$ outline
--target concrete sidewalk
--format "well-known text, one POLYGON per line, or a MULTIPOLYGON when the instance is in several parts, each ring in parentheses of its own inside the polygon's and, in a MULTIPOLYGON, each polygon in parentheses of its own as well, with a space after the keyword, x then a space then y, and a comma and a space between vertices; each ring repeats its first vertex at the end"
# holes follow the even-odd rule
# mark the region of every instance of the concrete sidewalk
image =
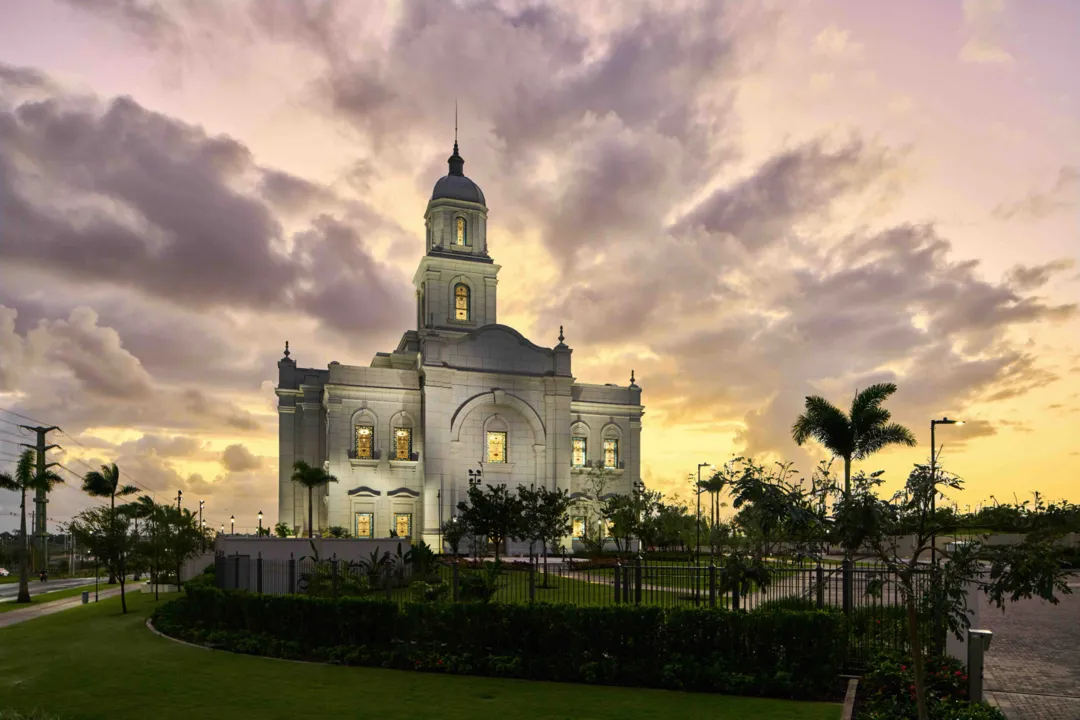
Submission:
MULTIPOLYGON (((49 602, 29 605, 24 608, 0 614, 0 629, 29 620, 67 610, 82 605, 81 595, 49 602)), ((119 586, 98 592, 98 598, 103 599, 119 595, 120 591, 119 586)), ((90 603, 94 602, 92 589, 90 603)))

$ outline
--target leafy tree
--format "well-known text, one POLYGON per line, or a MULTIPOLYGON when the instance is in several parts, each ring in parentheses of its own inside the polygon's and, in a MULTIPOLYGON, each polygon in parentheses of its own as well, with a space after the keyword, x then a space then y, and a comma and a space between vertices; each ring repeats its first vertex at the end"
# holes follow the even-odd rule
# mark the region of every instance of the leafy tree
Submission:
POLYGON ((618 479, 613 469, 602 467, 602 464, 596 464, 587 471, 580 492, 573 502, 573 511, 584 519, 584 532, 581 540, 587 551, 593 554, 599 554, 604 550, 605 538, 601 526, 604 502, 609 487, 618 479))
MULTIPOLYGON (((332 526, 323 531, 323 537, 328 538, 348 538, 351 534, 347 528, 342 526, 332 526)), ((269 534, 268 530, 267 534, 269 534)))
POLYGON ((942 624, 959 638, 969 625, 966 587, 973 583, 993 605, 1004 610, 1006 602, 1037 596, 1056 605, 1058 594, 1070 594, 1066 573, 1057 562, 1054 543, 1062 534, 1056 527, 1028 534, 1021 543, 1009 546, 987 546, 977 539, 938 551, 945 561, 929 570, 931 583, 918 583, 919 575, 926 572, 922 558, 929 553, 934 536, 953 532, 957 527, 943 522, 941 517, 930 512, 942 488, 960 491, 963 481, 938 469, 932 476, 929 467, 917 464, 906 480, 905 489, 884 500, 874 490, 881 484, 880 473, 856 476, 853 489, 837 499, 834 508, 836 531, 846 544, 868 547, 873 557, 887 570, 867 588, 878 594, 886 583, 893 584, 899 593, 907 614, 907 630, 915 681, 918 719, 928 720, 923 626, 942 624), (899 539, 914 531, 914 549, 900 546, 899 539))
POLYGON ((187 509, 178 509, 170 504, 160 506, 160 522, 162 547, 165 555, 163 563, 175 568, 177 585, 181 587, 182 567, 186 560, 201 554, 204 537, 200 529, 197 514, 187 509))
POLYGON ((648 519, 655 513, 661 496, 658 492, 646 490, 643 485, 636 485, 632 493, 628 495, 620 494, 609 497, 603 503, 601 515, 608 524, 618 552, 624 554, 629 552, 632 539, 640 537, 648 519))
POLYGON ((274 527, 274 533, 276 537, 283 538, 291 537, 291 528, 286 522, 278 522, 274 527))
POLYGON ((534 542, 539 542, 545 559, 543 587, 549 587, 548 567, 546 561, 549 549, 558 547, 560 540, 572 531, 568 513, 571 503, 568 492, 563 489, 533 488, 525 486, 518 486, 518 500, 522 515, 517 537, 530 540, 530 556, 533 556, 534 542))
POLYGON ((131 533, 131 518, 128 512, 117 512, 116 508, 92 507, 79 513, 73 526, 73 532, 78 541, 87 547, 88 551, 104 565, 110 576, 119 579, 121 594, 122 612, 126 614, 126 580, 128 561, 136 546, 135 538, 131 533))
POLYGON ((459 553, 460 543, 464 538, 468 530, 467 525, 456 517, 451 517, 443 523, 441 530, 443 542, 450 547, 451 553, 456 557, 459 553))
POLYGON ((507 538, 516 536, 521 519, 521 508, 519 498, 508 491, 506 484, 487 485, 485 490, 477 484, 468 489, 468 502, 463 501, 458 503, 459 519, 467 525, 475 536, 485 537, 494 544, 496 561, 499 561, 500 548, 507 538))
POLYGON ((290 479, 308 489, 308 524, 309 538, 314 538, 313 511, 313 490, 333 482, 337 482, 337 478, 321 467, 310 466, 306 461, 300 460, 294 463, 294 471, 290 479))
MULTIPOLYGON (((112 521, 101 529, 118 530, 121 526, 116 520, 116 498, 129 496, 138 492, 138 488, 132 485, 122 485, 118 466, 114 463, 110 465, 102 465, 101 470, 88 472, 83 479, 82 490, 93 497, 109 498, 112 521)), ((105 563, 109 570, 109 584, 116 583, 115 564, 105 563)), ((121 546, 117 538, 110 542, 110 547, 117 547, 121 546)))
MULTIPOLYGON (((862 460, 889 445, 916 446, 915 436, 904 426, 891 422, 891 413, 881 404, 898 389, 894 383, 880 383, 856 392, 848 415, 821 396, 807 396, 805 402, 805 412, 797 418, 792 428, 792 438, 800 446, 810 439, 818 440, 834 457, 842 458, 844 463, 844 494, 850 494, 851 466, 854 460, 862 460)), ((843 591, 845 608, 850 608, 852 591, 849 564, 845 564, 843 576, 843 591)), ((851 552, 845 547, 845 558, 850 564, 851 552)))
POLYGON ((26 492, 35 492, 40 489, 49 492, 55 484, 64 482, 62 478, 46 466, 44 472, 38 472, 36 451, 28 449, 22 452, 17 463, 15 475, 0 472, 0 489, 9 490, 20 494, 19 568, 19 587, 16 603, 31 603, 29 591, 27 547, 26 506, 26 492))

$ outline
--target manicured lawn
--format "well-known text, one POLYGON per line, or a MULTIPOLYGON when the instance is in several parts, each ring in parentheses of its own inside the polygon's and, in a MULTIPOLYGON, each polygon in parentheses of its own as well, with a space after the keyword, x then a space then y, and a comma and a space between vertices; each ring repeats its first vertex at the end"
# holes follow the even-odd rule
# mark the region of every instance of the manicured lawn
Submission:
POLYGON ((563 720, 570 717, 590 720, 692 718, 779 720, 834 720, 840 716, 839 705, 782 701, 637 689, 520 681, 294 663, 190 648, 150 634, 143 623, 155 606, 153 598, 136 592, 129 596, 130 614, 121 616, 117 597, 0 630, 0 708, 27 710, 40 707, 62 718, 147 718, 189 720, 193 717, 272 718, 324 717, 417 719, 435 717, 457 720, 485 717, 563 720))
MULTIPOLYGON (((34 595, 30 604, 20 604, 13 601, 7 601, 0 603, 0 613, 10 612, 16 610, 56 600, 79 596, 83 591, 87 590, 87 586, 71 588, 34 595)), ((93 598, 93 589, 90 585, 91 602, 93 598)))

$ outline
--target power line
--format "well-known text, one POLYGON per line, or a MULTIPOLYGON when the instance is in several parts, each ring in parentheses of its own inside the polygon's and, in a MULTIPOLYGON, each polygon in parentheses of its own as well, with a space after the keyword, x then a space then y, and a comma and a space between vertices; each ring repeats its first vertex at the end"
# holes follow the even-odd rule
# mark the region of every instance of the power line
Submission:
POLYGON ((4 408, 0 408, 0 412, 3 412, 40 425, 44 425, 43 422, 15 412, 4 408))
POLYGON ((20 443, 31 436, 25 436, 19 437, 9 433, 1 432, 0 431, 0 435, 7 437, 13 438, 20 441, 20 443))
MULTIPOLYGON (((120 475, 129 479, 133 484, 147 492, 156 500, 156 493, 149 488, 143 485, 127 473, 118 467, 120 475)), ((78 440, 62 429, 59 429, 60 433, 74 442, 88 452, 93 452, 78 440)))

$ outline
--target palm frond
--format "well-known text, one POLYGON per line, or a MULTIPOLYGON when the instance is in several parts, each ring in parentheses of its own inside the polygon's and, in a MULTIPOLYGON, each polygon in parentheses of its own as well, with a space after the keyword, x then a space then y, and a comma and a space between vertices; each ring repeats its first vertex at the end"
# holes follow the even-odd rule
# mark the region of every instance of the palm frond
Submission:
POLYGON ((126 485, 121 487, 116 491, 115 495, 118 497, 125 497, 139 492, 139 488, 133 485, 126 485))
POLYGON ((863 427, 863 414, 872 409, 879 407, 884 400, 897 391, 897 385, 893 383, 879 383, 870 386, 857 393, 852 403, 850 417, 853 424, 857 427, 863 427))
POLYGON ((103 473, 98 471, 90 471, 83 477, 82 491, 94 497, 112 497, 113 486, 103 473))
POLYGON ((917 440, 909 429, 897 423, 892 423, 871 429, 871 431, 860 435, 855 455, 855 459, 863 459, 889 445, 902 445, 913 447, 917 445, 917 440))
POLYGON ((798 417, 792 428, 792 437, 797 444, 801 445, 810 439, 815 439, 835 455, 846 456, 852 452, 853 448, 851 425, 842 410, 820 396, 807 396, 805 404, 806 411, 798 417))
POLYGON ((8 473, 0 473, 0 489, 19 492, 20 488, 18 483, 12 475, 8 473))

